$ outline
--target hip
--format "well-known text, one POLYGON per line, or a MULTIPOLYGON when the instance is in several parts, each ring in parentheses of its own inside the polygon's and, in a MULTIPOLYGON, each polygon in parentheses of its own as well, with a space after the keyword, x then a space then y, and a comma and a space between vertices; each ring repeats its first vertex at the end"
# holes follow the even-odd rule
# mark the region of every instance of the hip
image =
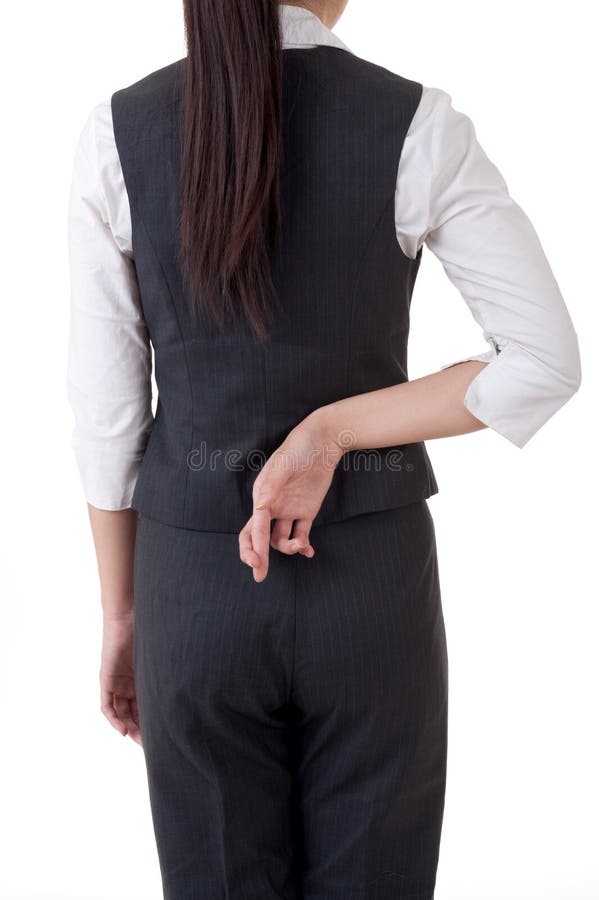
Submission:
MULTIPOLYGON (((315 587, 319 582, 340 588, 352 584, 355 590, 368 587, 371 591, 408 588, 415 577, 420 581, 427 576, 435 587, 438 579, 437 548, 434 522, 426 498, 405 505, 356 515, 331 523, 313 524, 310 535, 315 554, 313 558, 283 554, 271 547, 269 555, 269 574, 263 583, 262 594, 274 589, 289 587, 290 580, 297 586, 298 582, 315 587)), ((238 533, 198 530, 173 525, 138 512, 135 552, 135 586, 137 592, 162 591, 170 594, 182 590, 192 593, 198 590, 221 591, 233 586, 240 591, 259 591, 261 585, 254 584, 251 569, 239 559, 238 533)))

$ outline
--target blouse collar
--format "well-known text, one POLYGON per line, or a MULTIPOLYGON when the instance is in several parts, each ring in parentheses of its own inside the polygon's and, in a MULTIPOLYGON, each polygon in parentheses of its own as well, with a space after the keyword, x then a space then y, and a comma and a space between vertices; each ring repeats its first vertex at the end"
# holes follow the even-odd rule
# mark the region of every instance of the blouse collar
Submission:
POLYGON ((290 4, 280 3, 279 10, 284 47, 295 46, 300 47, 310 45, 330 45, 351 52, 348 48, 332 30, 327 27, 318 16, 306 8, 290 4))

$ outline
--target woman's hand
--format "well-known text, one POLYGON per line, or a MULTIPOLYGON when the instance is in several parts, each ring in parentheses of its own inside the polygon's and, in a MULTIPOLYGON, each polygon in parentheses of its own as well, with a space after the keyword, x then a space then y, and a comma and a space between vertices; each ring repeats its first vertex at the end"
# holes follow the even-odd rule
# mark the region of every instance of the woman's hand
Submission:
POLYGON ((310 529, 331 484, 336 466, 346 449, 329 434, 324 416, 312 413, 296 426, 263 466, 253 485, 253 513, 239 535, 240 559, 253 568, 254 580, 260 582, 265 579, 268 571, 269 546, 287 554, 299 553, 311 558, 315 552, 309 541, 310 529), (277 520, 271 535, 270 526, 272 518, 277 520))
POLYGON ((142 747, 133 671, 133 649, 134 615, 133 611, 118 617, 103 617, 103 638, 100 675, 101 701, 101 710, 111 724, 124 736, 128 735, 142 747))

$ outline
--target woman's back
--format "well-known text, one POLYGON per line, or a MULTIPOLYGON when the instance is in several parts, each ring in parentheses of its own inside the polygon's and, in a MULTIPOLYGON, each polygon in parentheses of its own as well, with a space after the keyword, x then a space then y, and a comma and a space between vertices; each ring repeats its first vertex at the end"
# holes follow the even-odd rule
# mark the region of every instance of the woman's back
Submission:
MULTIPOLYGON (((283 229, 282 250, 272 250, 271 263, 278 304, 268 340, 258 341, 242 320, 218 335, 208 314, 195 314, 178 260, 184 58, 113 94, 112 107, 115 138, 131 207, 134 256, 144 315, 155 351, 159 406, 132 500, 133 508, 171 524, 206 530, 239 531, 252 512, 252 483, 259 468, 295 424, 319 406, 353 395, 407 381, 407 348, 410 302, 422 252, 409 259, 396 240, 394 204, 397 172, 403 144, 424 86, 336 47, 323 45, 313 48, 287 48, 283 54, 283 150, 280 186, 283 229)), ((424 444, 417 442, 377 451, 346 454, 318 515, 317 524, 429 498, 438 489, 424 444)))

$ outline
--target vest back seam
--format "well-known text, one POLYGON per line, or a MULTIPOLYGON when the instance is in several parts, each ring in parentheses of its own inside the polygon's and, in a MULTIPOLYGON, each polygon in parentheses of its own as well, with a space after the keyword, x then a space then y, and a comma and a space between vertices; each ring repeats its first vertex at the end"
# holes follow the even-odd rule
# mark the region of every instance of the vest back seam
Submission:
MULTIPOLYGON (((354 339, 354 329, 353 324, 354 320, 355 306, 357 301, 359 280, 373 240, 387 213, 391 204, 395 199, 394 193, 386 203, 371 231, 358 264, 354 278, 354 283, 351 294, 349 335, 346 362, 345 396, 350 396, 350 385, 352 370, 352 355, 354 339)), ((350 480, 354 496, 354 502, 359 503, 359 498, 357 494, 357 487, 354 480, 350 480)))

